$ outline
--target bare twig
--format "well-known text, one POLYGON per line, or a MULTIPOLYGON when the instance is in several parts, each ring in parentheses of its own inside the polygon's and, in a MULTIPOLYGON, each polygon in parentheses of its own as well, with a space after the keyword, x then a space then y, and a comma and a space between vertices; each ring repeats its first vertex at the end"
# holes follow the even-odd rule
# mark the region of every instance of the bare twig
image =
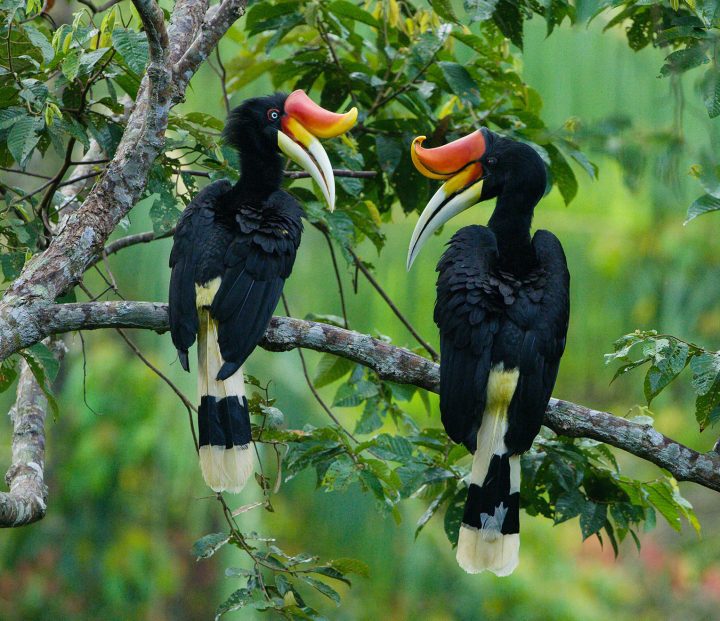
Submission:
POLYGON ((341 306, 343 319, 345 329, 349 328, 348 316, 346 308, 343 286, 335 253, 329 233, 325 229, 322 232, 326 240, 331 258, 333 268, 336 278, 341 306))
POLYGON ((435 349, 424 339, 400 310, 367 268, 351 248, 347 248, 353 259, 357 268, 361 271, 368 281, 376 290, 394 313, 416 340, 430 355, 434 361, 439 361, 439 356, 435 349))
MULTIPOLYGON (((357 442, 357 439, 344 426, 334 414, 330 408, 325 402, 315 387, 309 375, 304 355, 301 348, 297 348, 301 362, 304 377, 309 389, 316 400, 326 413, 343 432, 354 441, 357 442)), ((288 316, 290 316, 290 311, 284 292, 282 296, 283 305, 288 316)))

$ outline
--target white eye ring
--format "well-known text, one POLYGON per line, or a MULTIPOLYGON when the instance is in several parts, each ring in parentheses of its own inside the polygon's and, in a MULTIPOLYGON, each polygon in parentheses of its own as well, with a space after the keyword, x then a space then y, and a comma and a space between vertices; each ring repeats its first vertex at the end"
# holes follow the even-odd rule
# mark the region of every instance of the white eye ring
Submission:
POLYGON ((270 120, 273 121, 277 120, 279 117, 279 112, 274 109, 270 109, 272 110, 268 111, 268 115, 267 115, 270 120))

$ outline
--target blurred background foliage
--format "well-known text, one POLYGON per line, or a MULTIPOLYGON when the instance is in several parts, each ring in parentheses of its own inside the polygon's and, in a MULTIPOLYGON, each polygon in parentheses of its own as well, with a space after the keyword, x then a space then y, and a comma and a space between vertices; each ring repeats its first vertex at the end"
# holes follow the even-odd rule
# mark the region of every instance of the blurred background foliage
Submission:
MULTIPOLYGON (((647 407, 641 377, 626 376, 609 385, 614 373, 602 361, 620 335, 641 329, 673 334, 713 350, 720 349, 718 214, 683 223, 687 217, 714 208, 717 143, 714 30, 697 27, 688 4, 628 2, 585 23, 603 3, 486 2, 424 3, 368 2, 367 17, 340 3, 256 3, 219 46, 231 105, 272 89, 315 86, 323 104, 334 109, 345 104, 348 89, 357 97, 365 130, 330 154, 345 167, 383 171, 383 181, 340 180, 341 206, 333 220, 310 203, 309 217, 335 241, 350 327, 416 349, 417 343, 357 271, 347 247, 362 259, 419 333, 438 349, 430 308, 434 299, 434 267, 449 231, 432 240, 409 275, 404 269, 406 248, 416 215, 433 186, 411 170, 407 150, 411 137, 424 133, 441 143, 482 122, 537 145, 550 165, 554 186, 536 212, 535 227, 552 229, 564 243, 573 278, 571 331, 554 396, 624 415, 653 415, 656 428, 698 450, 710 450, 718 434, 711 428, 701 435, 694 419, 694 388, 688 380, 674 382, 647 407), (372 76, 390 61, 392 87, 405 90, 392 102, 381 102, 387 86, 372 76), (357 49, 402 49, 412 50, 392 59, 370 53, 365 64, 348 60, 357 49), (327 40, 339 48, 345 70, 333 75, 327 40), (372 48, 362 37, 385 28, 389 45, 372 48), (354 35, 339 41, 336 22, 351 24, 354 35), (665 42, 653 26, 671 16, 685 21, 665 24, 665 42), (525 14, 537 13, 518 30, 525 14)), ((217 604, 244 584, 245 554, 226 545, 211 560, 194 561, 192 543, 209 532, 227 530, 218 506, 201 482, 184 409, 170 390, 138 360, 114 332, 68 335, 69 351, 54 386, 61 414, 47 425, 49 512, 41 523, 0 536, 0 619, 193 619, 210 617, 217 604)), ((272 498, 273 512, 254 509, 239 515, 242 530, 274 537, 287 553, 309 552, 328 559, 358 558, 368 565, 369 577, 352 575, 353 589, 331 580, 344 600, 338 609, 319 592, 307 594, 308 604, 332 619, 654 619, 663 618, 714 619, 720 598, 720 544, 716 495, 696 486, 680 484, 704 528, 700 538, 687 525, 679 534, 659 518, 653 532, 639 534, 643 550, 626 541, 615 560, 611 546, 592 537, 582 543, 576 520, 560 523, 523 515, 523 561, 511 579, 466 575, 457 568, 441 519, 434 518, 414 541, 416 524, 433 497, 412 498, 394 507, 395 519, 356 483, 317 493, 315 473, 305 470, 290 478, 272 498)), ((216 58, 196 76, 172 123, 167 152, 153 173, 147 195, 116 235, 170 228, 180 207, 205 180, 186 171, 232 176, 232 153, 218 151, 215 121, 226 114, 216 58)), ((290 429, 329 424, 307 388, 297 352, 274 354, 258 350, 245 369, 265 384, 290 429)), ((309 226, 286 295, 293 315, 343 315, 324 232, 309 226)), ((3 171, 4 199, 22 212, 3 215, 3 226, 17 253, 1 263, 8 280, 41 241, 58 196, 21 198, 36 186, 27 177, 3 171)), ((47 128, 55 126, 61 140, 82 140, 73 122, 72 101, 58 100, 59 119, 36 83, 1 111, 26 106, 43 116, 37 146, 44 155, 7 150, 2 166, 18 161, 39 174, 54 175, 63 160, 47 128)), ((128 299, 166 300, 168 240, 159 240, 108 258, 120 292, 128 299)), ((143 66, 141 41, 100 17, 112 47, 121 54, 107 63, 123 90, 133 96, 143 66)), ((72 20, 77 6, 62 3, 50 12, 64 34, 57 39, 63 79, 83 79, 81 59, 67 61, 82 44, 87 21, 72 20), (65 33, 81 33, 64 49, 65 33)), ((195 392, 194 379, 181 371, 168 338, 147 333, 132 336, 148 357, 190 396, 195 392)), ((396 391, 389 400, 391 419, 408 417, 423 429, 439 427, 437 399, 396 391)), ((656 467, 615 451, 624 475, 643 481, 657 478, 656 467)), ((362 406, 333 408, 343 424, 352 430, 364 418, 362 406)), ((93 136, 112 146, 118 135, 115 121, 99 120, 93 136)), ((95 110, 120 110, 107 86, 94 92, 95 110)), ((486 208, 478 207, 460 216, 451 228, 487 220, 486 208)), ((108 287, 98 273, 88 272, 84 284, 96 294, 108 287)), ((260 487, 249 487, 234 505, 264 500, 260 487)), ((304 353, 312 376, 327 366, 318 354, 304 353)), ((318 388, 329 404, 339 400, 337 381, 318 388)), ((373 421, 372 434, 397 431, 393 420, 373 421)), ((123 3, 111 19, 130 25, 133 11, 123 3)), ((5 145, 18 118, 0 115, 5 145)), ((37 57, 38 82, 53 61, 37 57)), ((9 464, 9 442, 0 444, 0 465, 9 464)), ((0 395, 0 409, 10 408, 12 391, 0 395)), ((263 446, 264 464, 274 464, 272 450, 263 446)), ((310 201, 308 183, 292 185, 310 201)), ((0 421, 0 436, 10 438, 10 424, 0 421)))

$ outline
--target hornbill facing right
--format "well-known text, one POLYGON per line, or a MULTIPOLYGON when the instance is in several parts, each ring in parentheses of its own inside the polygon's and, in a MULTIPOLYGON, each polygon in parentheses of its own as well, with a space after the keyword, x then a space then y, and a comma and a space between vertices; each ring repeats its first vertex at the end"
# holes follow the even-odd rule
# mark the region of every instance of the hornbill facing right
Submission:
POLYGON ((440 405, 443 424, 452 441, 463 443, 474 456, 457 551, 458 564, 470 574, 488 570, 500 576, 510 575, 517 565, 519 549, 520 454, 529 449, 542 424, 564 350, 569 317, 569 275, 562 245, 552 233, 539 229, 531 239, 530 230, 534 209, 547 188, 544 162, 530 146, 505 138, 484 128, 444 146, 428 149, 422 148, 423 137, 416 138, 410 150, 417 170, 430 178, 446 180, 421 215, 413 233, 408 256, 408 270, 425 242, 439 226, 475 203, 498 197, 487 227, 475 225, 462 228, 452 238, 437 267, 437 298, 434 317, 440 331, 441 349, 440 405))
POLYGON ((240 152, 241 174, 236 185, 222 179, 207 186, 192 200, 179 219, 170 258, 169 320, 172 339, 184 369, 189 371, 188 350, 198 337, 198 382, 201 401, 198 413, 200 466, 206 483, 215 491, 239 492, 252 472, 251 428, 241 366, 263 336, 280 297, 285 280, 290 275, 301 238, 303 209, 291 194, 281 189, 283 166, 281 152, 304 168, 319 186, 331 211, 335 201, 334 175, 328 158, 318 139, 337 136, 351 129, 357 117, 356 108, 344 114, 331 113, 316 104, 301 89, 287 96, 282 94, 248 100, 230 113, 224 132, 224 140, 240 152))

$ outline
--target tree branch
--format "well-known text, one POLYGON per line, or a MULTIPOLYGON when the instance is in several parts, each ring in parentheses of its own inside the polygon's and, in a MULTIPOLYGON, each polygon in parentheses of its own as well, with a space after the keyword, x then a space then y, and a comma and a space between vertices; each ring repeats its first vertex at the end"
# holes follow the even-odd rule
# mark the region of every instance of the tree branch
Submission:
POLYGON ((43 339, 49 333, 38 319, 40 309, 45 308, 80 280, 87 267, 102 251, 105 242, 117 224, 132 208, 143 192, 151 166, 163 147, 170 107, 182 99, 188 82, 206 56, 197 53, 186 54, 190 49, 213 47, 243 10, 244 2, 240 0, 225 0, 205 14, 207 3, 200 0, 176 0, 168 36, 161 21, 162 13, 153 0, 134 0, 135 5, 143 20, 151 50, 151 59, 120 143, 112 160, 79 209, 69 217, 45 251, 34 256, 24 267, 21 274, 6 291, 0 304, 0 361, 13 352, 43 339), (179 59, 183 59, 183 79, 175 79, 171 67, 179 59))
MULTIPOLYGON (((637 423, 566 401, 551 398, 544 423, 558 434, 573 437, 585 437, 604 442, 651 462, 667 470, 679 481, 692 481, 720 493, 720 454, 714 452, 700 453, 665 436, 651 426, 637 423)), ((436 393, 439 386, 439 366, 430 360, 367 335, 325 324, 285 317, 274 317, 260 345, 270 351, 286 351, 300 347, 337 355, 369 367, 385 380, 414 385, 436 393)), ((75 330, 107 328, 143 328, 161 332, 168 329, 167 306, 159 303, 141 302, 105 302, 55 305, 44 308, 39 318, 51 334, 75 330)))
MULTIPOLYGON (((48 402, 27 363, 23 360, 20 364, 21 371, 18 383, 16 403, 10 411, 10 417, 13 423, 12 461, 5 477, 6 483, 10 489, 9 493, 0 492, 0 527, 17 527, 35 522, 43 518, 46 512, 47 490, 44 481, 45 455, 45 420, 48 402)), ((54 348, 57 355, 62 355, 65 347, 61 344, 54 348)))

